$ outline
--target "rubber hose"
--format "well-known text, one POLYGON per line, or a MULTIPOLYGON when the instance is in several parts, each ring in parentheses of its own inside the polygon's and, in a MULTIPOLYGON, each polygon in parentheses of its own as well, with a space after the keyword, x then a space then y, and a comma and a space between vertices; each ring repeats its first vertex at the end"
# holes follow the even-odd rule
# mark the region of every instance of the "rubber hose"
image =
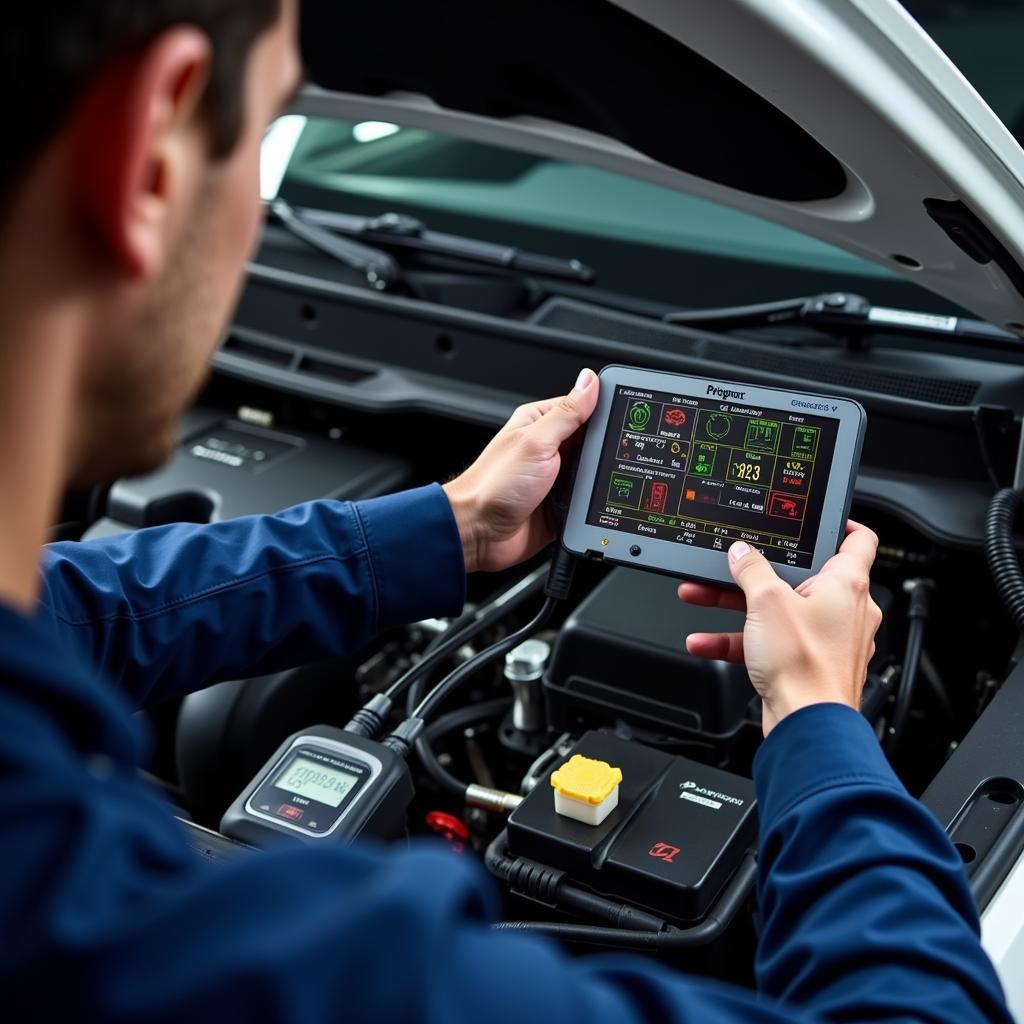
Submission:
POLYGON ((1020 493, 1010 488, 1001 490, 992 498, 988 510, 985 527, 985 553, 993 581, 1006 609, 1018 630, 1024 631, 1024 575, 1014 541, 1013 527, 1021 499, 1020 493))

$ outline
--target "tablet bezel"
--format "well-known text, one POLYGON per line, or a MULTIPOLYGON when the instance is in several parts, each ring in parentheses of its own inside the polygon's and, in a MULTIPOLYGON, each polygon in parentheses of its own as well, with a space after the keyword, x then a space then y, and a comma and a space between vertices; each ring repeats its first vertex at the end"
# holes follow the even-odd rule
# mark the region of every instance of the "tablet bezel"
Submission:
POLYGON ((687 546, 679 543, 590 525, 586 522, 617 387, 627 387, 707 399, 710 386, 743 391, 742 405, 783 410, 796 401, 835 408, 835 412, 814 408, 807 411, 813 416, 837 420, 839 425, 821 513, 819 530, 809 570, 771 561, 779 576, 795 587, 814 574, 839 549, 850 510, 866 424, 866 411, 856 401, 807 392, 769 387, 709 377, 676 374, 612 364, 600 372, 601 389, 598 404, 588 424, 580 455, 562 539, 563 546, 571 553, 678 577, 734 586, 728 567, 726 552, 687 546))

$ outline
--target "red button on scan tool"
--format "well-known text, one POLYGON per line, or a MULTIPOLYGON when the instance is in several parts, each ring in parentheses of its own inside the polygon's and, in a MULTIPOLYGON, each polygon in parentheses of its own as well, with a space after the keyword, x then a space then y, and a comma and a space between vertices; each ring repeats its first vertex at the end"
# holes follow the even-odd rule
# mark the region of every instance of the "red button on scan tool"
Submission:
POLYGON ((299 821, 303 816, 304 811, 293 805, 288 804, 279 806, 278 815, 294 821, 299 821))

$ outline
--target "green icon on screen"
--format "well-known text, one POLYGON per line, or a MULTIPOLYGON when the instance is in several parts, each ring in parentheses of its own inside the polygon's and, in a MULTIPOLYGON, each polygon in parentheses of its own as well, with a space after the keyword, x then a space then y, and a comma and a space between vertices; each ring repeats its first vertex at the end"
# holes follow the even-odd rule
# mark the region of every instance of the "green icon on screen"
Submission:
POLYGON ((730 431, 732 424, 732 419, 730 416, 718 413, 712 413, 708 418, 705 425, 705 429, 708 435, 717 440, 726 436, 730 431))
POLYGON ((629 413, 629 427, 634 430, 639 431, 643 431, 649 423, 652 415, 651 406, 645 402, 633 403, 629 413))
POLYGON ((613 505, 626 506, 638 509, 640 500, 643 483, 641 478, 620 474, 614 474, 611 479, 608 495, 608 501, 613 505))
POLYGON ((818 428, 802 426, 796 426, 794 433, 791 454, 795 456, 805 456, 812 459, 815 455, 818 439, 818 428))
POLYGON ((774 452, 777 442, 780 422, 762 419, 752 419, 748 421, 744 447, 751 450, 774 452))
POLYGON ((705 476, 710 476, 713 471, 717 451, 717 447, 709 445, 698 445, 695 450, 691 471, 694 475, 705 476))

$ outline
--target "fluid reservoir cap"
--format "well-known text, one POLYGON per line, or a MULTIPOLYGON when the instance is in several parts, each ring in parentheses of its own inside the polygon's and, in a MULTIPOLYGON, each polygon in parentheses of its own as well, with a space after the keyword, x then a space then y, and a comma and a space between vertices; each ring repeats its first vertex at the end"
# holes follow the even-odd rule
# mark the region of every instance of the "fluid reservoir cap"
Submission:
POLYGON ((508 653, 505 658, 505 678, 514 682, 526 682, 541 678, 551 653, 550 645, 544 641, 536 639, 529 639, 508 653))
POLYGON ((607 762, 593 759, 577 754, 551 774, 551 784, 558 795, 593 805, 600 805, 616 791, 623 778, 621 770, 617 767, 610 766, 607 762))

